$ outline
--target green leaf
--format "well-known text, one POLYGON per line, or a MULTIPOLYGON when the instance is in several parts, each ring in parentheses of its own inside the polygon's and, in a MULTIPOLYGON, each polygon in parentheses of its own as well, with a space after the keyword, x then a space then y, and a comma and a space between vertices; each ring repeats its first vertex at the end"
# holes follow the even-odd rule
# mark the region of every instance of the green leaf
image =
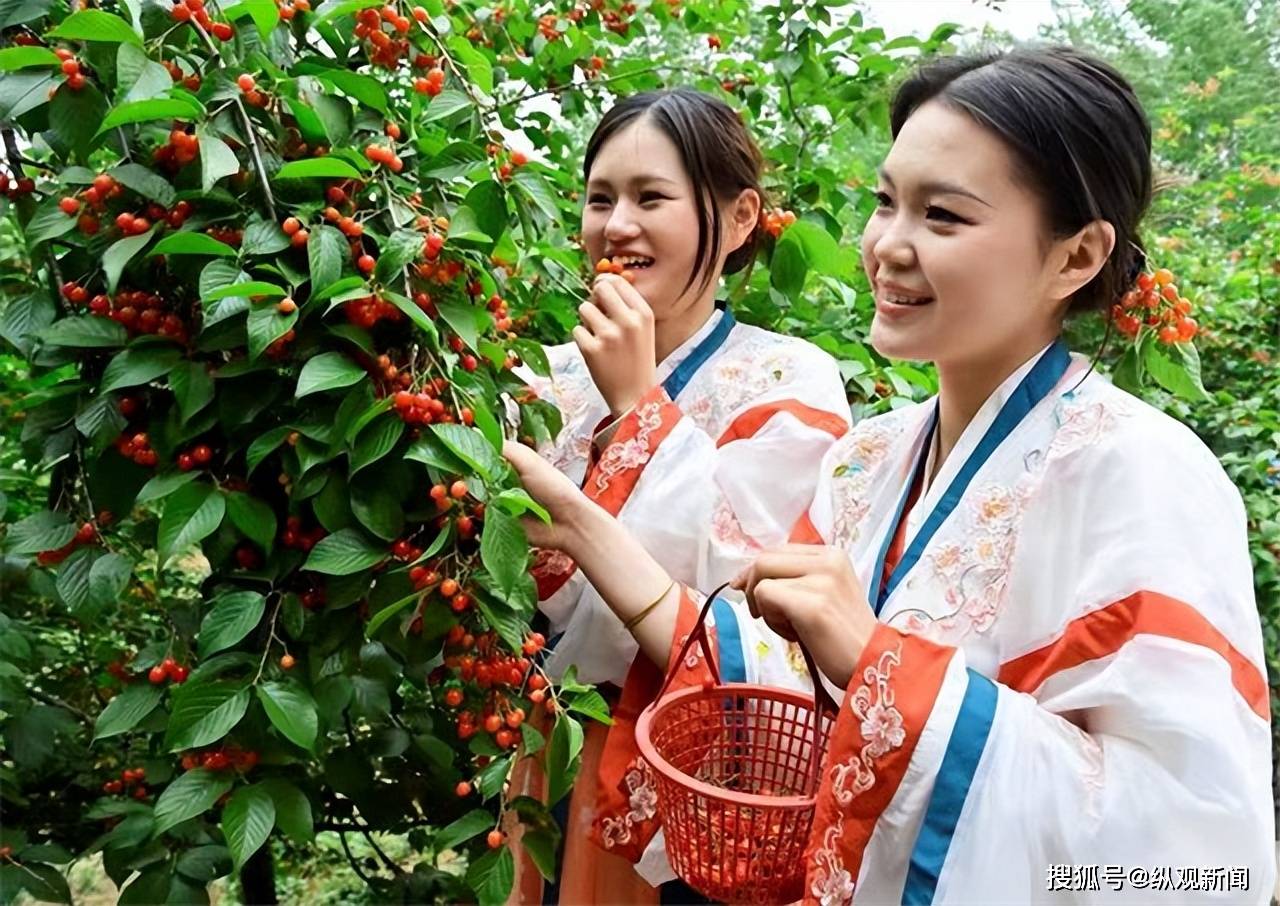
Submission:
POLYGON ((1194 360, 1197 372, 1193 377, 1188 368, 1190 360, 1180 355, 1178 362, 1173 359, 1165 346, 1152 342, 1146 346, 1144 360, 1147 371, 1160 386, 1179 397, 1194 402, 1211 399, 1200 382, 1198 357, 1194 360))
POLYGON ((420 118, 419 123, 428 123, 448 116, 471 107, 472 103, 468 95, 453 89, 446 89, 430 101, 425 112, 420 118))
POLYGON ((550 515, 544 507, 536 501, 522 488, 511 488, 503 491, 495 498, 494 502, 501 506, 510 514, 514 516, 520 516, 527 512, 531 512, 538 516, 544 523, 550 523, 551 519, 550 515))
POLYGON ((279 20, 279 9, 272 0, 239 0, 239 2, 223 8, 224 14, 230 19, 237 19, 246 14, 251 17, 262 39, 266 42, 270 34, 275 28, 279 20))
POLYGON ((200 657, 204 658, 237 644, 259 625, 265 611, 265 600, 262 595, 251 591, 239 591, 221 595, 213 601, 201 624, 198 640, 200 657))
POLYGON ((386 91, 381 82, 374 78, 345 69, 329 68, 316 68, 311 73, 322 81, 358 102, 362 106, 373 108, 384 115, 388 115, 388 99, 386 91))
POLYGON ((553 805, 561 799, 572 786, 578 767, 577 761, 583 744, 583 733, 581 725, 574 719, 561 712, 557 714, 547 753, 548 794, 547 805, 553 805))
MULTIPOLYGON (((290 238, 284 233, 279 224, 262 218, 255 214, 245 227, 241 247, 245 253, 256 256, 274 255, 291 246, 290 238)), ((260 283, 256 285, 270 286, 279 291, 271 294, 281 296, 288 295, 288 291, 276 287, 272 284, 260 283)), ((261 294, 255 291, 253 295, 261 294)))
POLYGON ((404 267, 421 255, 423 247, 423 236, 416 231, 398 230, 389 237, 386 242, 380 245, 379 256, 373 278, 380 283, 390 283, 402 273, 404 267))
POLYGON ((328 352, 309 359, 303 367, 299 377, 295 397, 300 398, 318 392, 349 386, 365 378, 367 373, 362 368, 345 356, 337 352, 328 352))
POLYGON ((171 371, 181 359, 181 352, 171 346, 150 344, 142 346, 137 345, 129 347, 117 354, 105 368, 100 389, 103 393, 118 389, 145 384, 171 371))
POLYGON ((261 500, 250 494, 238 491, 229 493, 227 497, 227 513, 233 525, 242 533, 269 554, 273 548, 277 527, 277 519, 271 507, 261 500))
POLYGON ((800 220, 787 227, 779 242, 779 246, 795 244, 799 246, 808 269, 816 273, 844 279, 850 276, 852 257, 841 249, 837 239, 816 223, 800 220))
POLYGON ((486 509, 481 541, 481 556, 484 567, 495 581, 499 590, 504 597, 509 596, 522 575, 527 571, 529 547, 525 532, 519 521, 500 508, 491 507, 486 509))
POLYGON ((503 473, 506 467, 505 462, 478 430, 455 424, 433 424, 431 428, 435 436, 453 453, 474 469, 480 477, 490 482, 495 476, 503 473))
POLYGON ((404 515, 400 505, 400 497, 376 471, 373 473, 364 473, 353 482, 349 490, 350 511, 361 524, 373 534, 385 541, 392 541, 402 534, 404 526, 404 515))
POLYGON ((153 98, 122 103, 113 108, 102 121, 95 132, 99 135, 116 127, 134 123, 147 122, 158 120, 192 120, 204 116, 204 109, 192 96, 183 94, 165 98, 153 98))
POLYGON ((470 348, 475 349, 478 341, 480 328, 480 309, 468 303, 448 302, 437 302, 436 305, 441 317, 449 326, 470 348))
POLYGON ((303 568, 329 575, 350 575, 369 568, 385 559, 388 555, 387 550, 368 541, 363 534, 354 529, 344 529, 322 539, 311 551, 303 568))
POLYGON ((465 68, 469 79, 486 94, 493 94, 493 68, 487 57, 473 46, 469 40, 460 35, 454 35, 448 39, 448 47, 452 50, 456 60, 461 62, 465 68))
POLYGON ((500 906, 508 900, 514 881, 514 857, 509 846, 502 849, 488 852, 469 865, 466 877, 467 884, 475 893, 480 906, 500 906))
POLYGON ((91 315, 64 318, 56 322, 40 334, 41 338, 46 344, 59 346, 85 348, 102 348, 122 346, 128 341, 128 332, 123 326, 107 318, 91 315))
POLYGON ((42 66, 59 67, 62 61, 57 55, 47 48, 34 46, 18 46, 0 49, 0 71, 7 72, 19 70, 25 68, 42 66))
POLYGON ((89 576, 93 562, 102 556, 102 551, 94 547, 83 547, 73 552, 59 568, 56 583, 57 592, 72 613, 80 612, 87 602, 89 594, 89 576))
MULTIPOLYGON (((235 153, 219 136, 205 124, 197 125, 196 134, 199 139, 202 189, 205 193, 209 192, 216 182, 224 177, 233 175, 239 171, 240 165, 235 153)), ((274 4, 269 4, 274 11, 274 4)))
POLYGON ((274 179, 291 179, 314 178, 337 179, 359 179, 361 175, 353 166, 340 158, 329 156, 318 158, 311 158, 293 161, 284 164, 276 173, 274 179))
POLYGON ((318 731, 318 718, 316 704, 309 692, 296 682, 268 682, 257 687, 257 696, 272 723, 281 734, 298 746, 309 751, 314 748, 318 731))
POLYGON ((189 231, 183 231, 170 234, 160 241, 152 251, 152 255, 211 255, 223 257, 236 257, 238 253, 231 247, 204 233, 189 231))
POLYGON ((113 168, 107 171, 117 182, 162 205, 169 207, 174 203, 176 195, 174 188, 167 180, 150 170, 138 164, 128 163, 113 168))
POLYGON ((93 741, 125 733, 132 729, 153 711, 160 702, 164 691, 158 686, 147 683, 133 683, 113 698, 99 715, 95 723, 93 741))
POLYGON ((283 443, 292 430, 287 426, 280 426, 269 431, 254 440, 250 445, 246 454, 246 465, 249 472, 253 471, 266 457, 283 443))
POLYGON ((490 243, 495 240, 481 229, 475 213, 469 207, 462 205, 455 209, 447 235, 450 240, 462 240, 481 243, 490 243))
MULTIPOLYGON (((141 48, 129 43, 121 43, 117 51, 116 64, 116 98, 122 102, 143 101, 166 96, 173 85, 172 78, 164 66, 150 59, 141 48)), ((128 164, 135 167, 140 165, 128 164)))
POLYGON ((287 313, 281 313, 274 302, 252 308, 247 319, 246 326, 250 360, 257 360, 269 346, 295 326, 299 316, 297 308, 287 313))
POLYGON ((343 262, 349 254, 347 243, 342 233, 332 226, 322 225, 313 230, 308 241, 308 261, 312 287, 329 287, 339 281, 341 275, 343 262))
POLYGON ((271 796, 275 806, 276 823, 283 833, 296 843, 303 844, 310 843, 314 838, 314 826, 310 801, 300 788, 281 778, 272 778, 259 784, 271 796))
POLYGON ((789 229, 776 245, 770 264, 770 275, 772 286, 792 300, 798 299, 803 288, 808 266, 803 249, 799 241, 788 240, 789 229))
POLYGON ((59 198, 51 197, 38 207, 36 212, 26 226, 25 233, 28 243, 34 244, 62 236, 76 228, 78 217, 69 216, 58 207, 59 198))
POLYGON ((221 825, 228 847, 232 855, 234 866, 238 869, 264 844, 275 824, 276 815, 274 802, 270 794, 259 784, 239 789, 230 799, 223 810, 221 825))
POLYGON ((159 834, 191 818, 201 815, 212 808, 219 798, 233 786, 234 780, 224 772, 215 772, 202 767, 181 773, 160 795, 154 809, 155 833, 159 834))
POLYGON ((226 507, 225 496, 211 485, 202 481, 182 486, 166 499, 158 533, 158 548, 163 566, 173 557, 212 534, 222 522, 226 507))
POLYGON ((102 266, 106 276, 108 293, 114 293, 123 270, 130 260, 148 244, 159 226, 154 224, 149 230, 141 234, 120 239, 107 248, 102 257, 102 266))
MULTIPOLYGON (((321 302, 337 296, 342 296, 352 290, 360 290, 359 295, 367 295, 368 291, 364 279, 358 276, 348 276, 337 280, 317 291, 312 293, 309 302, 321 302)), ((309 246, 315 241, 314 237, 308 244, 309 246)), ((314 275, 314 265, 312 271, 314 275)))
POLYGON ((132 574, 133 565, 128 559, 118 553, 108 553, 93 563, 89 576, 89 605, 96 610, 118 601, 127 587, 132 574))
POLYGON ((155 475, 140 489, 134 503, 141 503, 166 497, 178 488, 195 481, 200 477, 200 473, 194 471, 188 472, 175 471, 155 475))
POLYGON ((9 554, 32 554, 47 550, 56 550, 71 542, 76 533, 77 529, 64 514, 50 511, 39 511, 10 526, 4 543, 9 554))
POLYGON ((387 416, 376 421, 360 433, 350 456, 350 475, 353 476, 362 469, 389 454, 405 431, 405 423, 398 416, 387 416))
POLYGON ((126 21, 115 15, 96 9, 89 9, 76 12, 67 17, 57 27, 45 33, 47 37, 116 43, 124 42, 141 45, 143 40, 126 21))
POLYGON ((120 434, 127 424, 125 417, 120 413, 114 398, 109 394, 99 394, 91 400, 87 406, 75 416, 75 428, 94 445, 105 445, 120 434))
POLYGON ((19 72, 7 75, 0 82, 0 120, 13 120, 26 113, 49 102, 49 90, 58 86, 54 75, 43 72, 19 72))
POLYGON ((401 612, 410 604, 414 602, 419 598, 421 593, 415 592, 387 605, 372 615, 365 625, 365 638, 373 638, 385 623, 401 612))
POLYGON ((612 724, 612 717, 608 704, 600 693, 593 689, 586 692, 575 695, 569 705, 569 709, 585 715, 606 724, 612 724))
POLYGON ((214 394, 214 382, 205 364, 201 362, 188 362, 177 365, 169 375, 169 383, 179 407, 179 415, 184 425, 195 414, 212 401, 214 394))
POLYGON ((172 709, 164 742, 166 749, 171 752, 208 745, 223 738, 243 717, 250 700, 249 690, 240 683, 225 681, 194 683, 189 679, 187 683, 177 686, 173 693, 172 709))
POLYGON ((438 831, 433 842, 436 851, 452 849, 495 827, 495 817, 488 811, 477 809, 462 816, 438 831))
POLYGON ((212 289, 202 295, 202 302, 210 302, 233 296, 254 297, 263 296, 273 298, 280 298, 288 295, 288 290, 275 284, 263 281, 248 281, 241 283, 237 283, 212 289))

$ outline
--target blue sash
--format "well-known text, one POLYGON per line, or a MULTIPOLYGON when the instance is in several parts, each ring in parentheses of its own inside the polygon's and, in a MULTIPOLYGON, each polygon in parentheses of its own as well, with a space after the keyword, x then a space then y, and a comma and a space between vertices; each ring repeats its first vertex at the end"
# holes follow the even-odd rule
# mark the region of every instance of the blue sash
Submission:
POLYGON ((975 475, 1000 445, 1016 428, 1038 403, 1052 391, 1069 366, 1071 356, 1060 338, 1039 359, 1011 394, 982 438, 956 474, 886 582, 883 578, 885 560, 899 525, 912 485, 923 468, 937 423, 937 408, 936 404, 917 460, 880 550, 870 582, 870 599, 877 616, 889 597, 918 561, 934 535, 958 505, 975 475))

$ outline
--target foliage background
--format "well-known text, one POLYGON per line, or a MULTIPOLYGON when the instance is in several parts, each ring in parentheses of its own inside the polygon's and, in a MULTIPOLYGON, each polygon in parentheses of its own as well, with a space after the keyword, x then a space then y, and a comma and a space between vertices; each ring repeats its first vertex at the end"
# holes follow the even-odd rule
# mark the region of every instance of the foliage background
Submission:
MULTIPOLYGON (((529 335, 551 342, 565 338, 584 270, 574 247, 581 148, 592 124, 613 95, 665 84, 692 84, 727 96, 744 111, 772 163, 768 180, 773 202, 801 217, 746 281, 727 288, 742 319, 811 338, 839 358, 856 415, 874 413, 933 392, 928 369, 881 361, 864 343, 871 307, 855 253, 860 228, 874 202, 868 187, 887 144, 885 104, 895 77, 918 56, 973 46, 1008 46, 1009 36, 958 34, 941 22, 929 41, 890 36, 862 22, 856 7, 799 3, 685 2, 677 18, 662 0, 633 14, 622 34, 591 15, 538 54, 539 66, 522 65, 506 51, 516 44, 533 49, 537 16, 554 10, 549 4, 508 3, 506 25, 495 29, 489 4, 461 2, 447 12, 456 35, 480 26, 497 47, 476 46, 495 74, 496 117, 514 145, 530 151, 546 191, 525 201, 536 229, 520 230, 513 205, 510 244, 519 266, 504 292, 531 317, 529 335), (580 64, 594 54, 607 65, 590 81, 580 64), (712 33, 723 42, 718 52, 707 46, 712 33)), ((1135 0, 1122 11, 1105 0, 1064 5, 1045 37, 1097 49, 1134 80, 1153 118, 1158 162, 1168 181, 1146 225, 1151 264, 1172 269, 1204 329, 1197 341, 1207 397, 1180 398, 1148 377, 1135 390, 1192 426, 1218 455, 1246 500, 1257 595, 1271 676, 1280 675, 1280 154, 1280 6, 1273 0, 1135 0)), ((105 665, 170 634, 167 611, 201 607, 208 567, 199 557, 186 559, 164 579, 162 609, 148 593, 158 581, 154 562, 139 561, 132 591, 89 623, 80 620, 28 554, 0 559, 0 671, 2 675, 0 793, 6 814, 31 814, 31 802, 73 806, 64 821, 5 822, 5 842, 18 833, 40 880, 0 867, 1 901, 25 890, 55 898, 72 857, 100 846, 100 827, 76 817, 98 799, 101 780, 132 759, 163 755, 144 736, 95 742, 74 711, 98 714, 105 703, 97 689, 114 685, 105 665)), ((312 845, 272 835, 278 891, 285 900, 301 895, 291 878, 318 878, 305 897, 336 902, 471 896, 493 900, 484 879, 450 879, 485 851, 474 840, 440 860, 432 836, 457 815, 456 803, 441 801, 439 814, 412 831, 395 821, 371 825, 381 853, 353 833, 350 843, 323 829, 312 845)), ((47 391, 69 378, 67 368, 33 367, 12 348, 0 357, 0 506, 9 525, 44 508, 56 475, 28 424, 47 391)), ((21 226, 28 218, 19 205, 6 206, 0 226, 0 335, 24 348, 13 304, 31 283, 33 263, 21 226)), ((135 897, 146 895, 138 881, 161 863, 175 880, 174 860, 194 842, 218 846, 215 821, 194 838, 170 840, 157 852, 136 852, 135 897)), ((120 532, 141 551, 153 543, 156 511, 143 507, 120 532)), ((324 764, 294 754, 289 762, 316 780, 317 825, 323 824, 324 764)), ((1071 328, 1076 349, 1099 349, 1105 336, 1101 323, 1080 322, 1071 328)), ((377 755, 391 777, 414 772, 413 755, 392 752, 377 755)), ((368 740, 385 738, 391 713, 361 720, 368 740)), ((1127 347, 1112 334, 1101 360, 1105 368, 1120 365, 1127 347)), ((0 4, 5 23, 18 22, 33 4, 0 4)), ((199 900, 199 884, 164 891, 174 901, 199 900)), ((220 880, 215 897, 237 899, 239 891, 220 880)), ((477 122, 448 124, 476 141, 477 122)), ((392 691, 398 704, 414 695, 407 681, 392 691)), ((70 873, 78 887, 86 883, 84 867, 70 873)))

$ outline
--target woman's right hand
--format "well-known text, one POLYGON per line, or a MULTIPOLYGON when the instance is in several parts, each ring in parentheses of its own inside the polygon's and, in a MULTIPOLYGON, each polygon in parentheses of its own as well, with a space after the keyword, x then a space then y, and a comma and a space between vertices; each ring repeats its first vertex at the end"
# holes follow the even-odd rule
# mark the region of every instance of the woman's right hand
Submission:
POLYGON ((575 542, 584 519, 596 506, 570 479, 535 452, 522 444, 506 441, 503 447, 503 456, 512 466, 531 497, 545 508, 553 521, 548 524, 533 516, 527 516, 522 520, 531 544, 536 547, 558 549, 574 557, 575 542))

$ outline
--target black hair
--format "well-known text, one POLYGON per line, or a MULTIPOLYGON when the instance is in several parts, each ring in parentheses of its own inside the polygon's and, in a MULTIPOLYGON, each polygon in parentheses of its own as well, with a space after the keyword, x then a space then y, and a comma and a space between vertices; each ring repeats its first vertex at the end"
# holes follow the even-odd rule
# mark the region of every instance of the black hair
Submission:
MULTIPOLYGON (((589 179, 594 160, 605 143, 622 129, 645 117, 675 144, 693 187, 699 223, 698 242, 694 265, 683 291, 689 291, 701 274, 700 289, 705 289, 713 278, 712 265, 722 240, 723 225, 717 201, 728 202, 747 189, 755 190, 764 203, 764 194, 760 184, 763 157, 738 113, 717 98, 685 87, 635 94, 617 103, 605 113, 588 142, 584 162, 584 181, 589 179)), ((746 241, 727 256, 722 273, 733 274, 747 267, 754 259, 761 231, 758 224, 746 241)))
POLYGON ((1113 225, 1117 241, 1110 257, 1093 280, 1074 294, 1069 310, 1108 309, 1130 286, 1146 259, 1137 229, 1152 196, 1151 131, 1149 120, 1129 82, 1109 64, 1071 47, 1020 48, 1009 52, 940 58, 920 67, 899 87, 891 107, 891 129, 895 139, 909 117, 926 102, 936 101, 969 116, 1004 140, 1014 154, 1021 179, 1041 197, 1051 233, 1056 237, 1070 236, 1094 220, 1105 220, 1113 225))

